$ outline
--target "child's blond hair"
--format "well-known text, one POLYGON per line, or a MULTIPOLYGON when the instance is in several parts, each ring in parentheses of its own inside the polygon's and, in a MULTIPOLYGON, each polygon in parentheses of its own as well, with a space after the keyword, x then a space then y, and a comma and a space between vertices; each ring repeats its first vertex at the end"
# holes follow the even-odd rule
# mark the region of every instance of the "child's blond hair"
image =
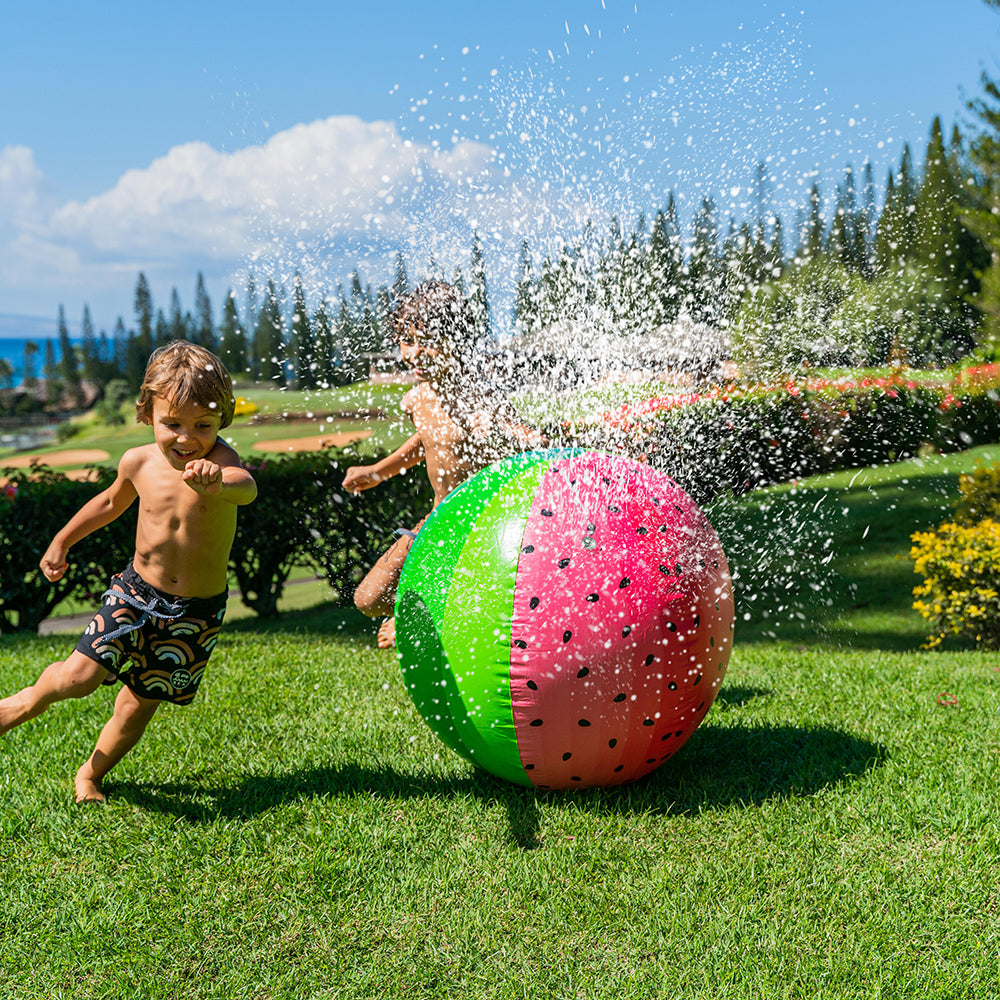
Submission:
POLYGON ((231 377, 219 358, 202 346, 181 340, 175 340, 155 350, 149 358, 136 406, 136 421, 150 425, 152 418, 153 396, 165 398, 172 406, 182 406, 192 403, 219 414, 221 418, 220 429, 227 427, 232 422, 235 405, 231 377))

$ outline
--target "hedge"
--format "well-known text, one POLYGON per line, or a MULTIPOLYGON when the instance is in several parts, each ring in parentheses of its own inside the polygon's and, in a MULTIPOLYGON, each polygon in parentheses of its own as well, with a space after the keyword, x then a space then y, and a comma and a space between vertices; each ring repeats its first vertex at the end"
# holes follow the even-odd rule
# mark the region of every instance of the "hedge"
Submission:
POLYGON ((969 368, 954 378, 934 385, 920 384, 903 371, 889 378, 854 381, 814 380, 756 389, 719 388, 707 393, 665 396, 606 414, 597 422, 563 425, 549 430, 564 440, 617 450, 645 459, 667 473, 701 503, 728 491, 738 495, 755 488, 837 470, 896 461, 930 451, 948 452, 1000 440, 1000 365, 969 368))

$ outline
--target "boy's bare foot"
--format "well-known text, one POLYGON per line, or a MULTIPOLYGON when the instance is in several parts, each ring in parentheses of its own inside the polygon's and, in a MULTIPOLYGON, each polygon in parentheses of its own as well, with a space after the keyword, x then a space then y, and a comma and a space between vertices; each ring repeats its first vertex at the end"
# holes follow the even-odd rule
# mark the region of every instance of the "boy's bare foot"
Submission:
POLYGON ((102 791, 100 781, 83 776, 79 771, 75 778, 75 785, 76 803, 83 803, 90 802, 105 803, 105 797, 102 791))
POLYGON ((385 620, 379 629, 377 637, 377 644, 378 648, 385 649, 395 648, 395 625, 394 616, 385 620))

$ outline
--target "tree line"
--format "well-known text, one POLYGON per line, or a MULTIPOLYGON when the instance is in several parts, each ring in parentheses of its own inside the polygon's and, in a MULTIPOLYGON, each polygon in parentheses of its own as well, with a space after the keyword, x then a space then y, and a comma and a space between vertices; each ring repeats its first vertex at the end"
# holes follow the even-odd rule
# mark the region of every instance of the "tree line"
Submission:
POLYGON ((880 364, 893 360, 915 364, 946 363, 973 350, 998 293, 983 279, 991 264, 990 244, 978 222, 983 217, 1000 234, 996 218, 983 204, 981 138, 968 145, 956 125, 946 143, 940 119, 935 118, 920 169, 908 144, 887 178, 879 210, 871 163, 865 163, 859 175, 848 165, 827 211, 816 181, 790 229, 778 214, 766 212, 766 168, 758 166, 758 216, 747 221, 722 220, 711 197, 702 200, 685 241, 673 193, 648 227, 643 216, 627 235, 616 218, 604 235, 588 231, 581 240, 535 266, 527 240, 523 242, 515 308, 522 329, 541 329, 569 316, 612 331, 635 334, 673 323, 681 316, 728 333, 734 354, 751 368, 802 363, 880 364))

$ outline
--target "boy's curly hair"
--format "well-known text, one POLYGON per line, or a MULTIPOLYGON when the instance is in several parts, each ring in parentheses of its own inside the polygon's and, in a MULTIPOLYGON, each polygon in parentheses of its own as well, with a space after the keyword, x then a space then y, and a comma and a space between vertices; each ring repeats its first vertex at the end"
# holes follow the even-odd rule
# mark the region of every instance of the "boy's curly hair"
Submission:
POLYGON ((221 415, 220 429, 231 425, 235 406, 231 377, 219 358, 202 346, 181 340, 175 340, 155 350, 149 358, 136 405, 136 420, 140 423, 151 424, 153 397, 158 396, 167 400, 175 407, 193 403, 221 415))
POLYGON ((406 339, 408 328, 415 327, 426 339, 431 346, 439 346, 445 343, 455 347, 461 353, 468 353, 474 348, 476 339, 476 326, 474 314, 468 299, 454 286, 438 280, 429 280, 419 284, 396 304, 391 313, 390 320, 393 331, 398 339, 406 339))

